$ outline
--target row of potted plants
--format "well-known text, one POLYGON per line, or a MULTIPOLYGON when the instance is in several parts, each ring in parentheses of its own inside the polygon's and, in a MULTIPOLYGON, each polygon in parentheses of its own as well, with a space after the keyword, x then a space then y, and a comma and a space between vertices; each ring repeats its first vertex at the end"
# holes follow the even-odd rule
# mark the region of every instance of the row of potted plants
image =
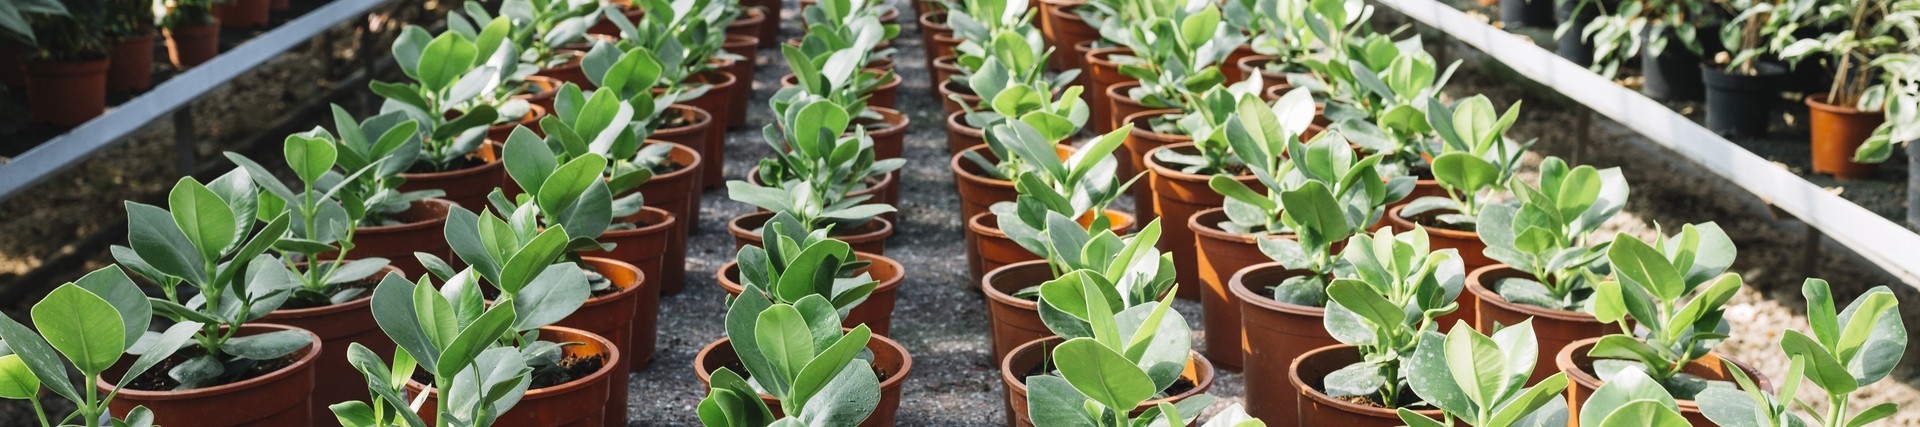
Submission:
POLYGON ((265 27, 270 10, 286 9, 286 1, 256 0, 232 0, 217 3, 203 0, 185 0, 157 3, 141 0, 104 0, 78 3, 49 0, 34 0, 21 3, 0 12, 0 86, 25 89, 34 121, 62 127, 76 126, 104 113, 108 94, 130 94, 144 91, 152 85, 153 54, 156 26, 164 39, 172 66, 181 69, 191 68, 218 55, 220 27, 265 27))

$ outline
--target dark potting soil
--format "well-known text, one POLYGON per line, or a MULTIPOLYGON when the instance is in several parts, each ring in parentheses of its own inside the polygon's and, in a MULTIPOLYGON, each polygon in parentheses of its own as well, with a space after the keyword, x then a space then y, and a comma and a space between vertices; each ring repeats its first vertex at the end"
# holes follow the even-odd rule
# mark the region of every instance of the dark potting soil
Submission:
POLYGON ((1474 227, 1463 227, 1464 224, 1452 224, 1439 219, 1441 215, 1457 213, 1455 211, 1442 209, 1426 212, 1407 219, 1416 224, 1426 228, 1434 228, 1472 233, 1476 231, 1474 227))
MULTIPOLYGON (((190 359, 204 355, 205 351, 197 347, 188 347, 180 350, 172 356, 164 360, 128 383, 125 388, 147 391, 173 391, 181 384, 167 374, 170 370, 190 359)), ((271 360, 255 361, 237 374, 220 384, 231 384, 245 381, 275 372, 293 365, 300 352, 271 360)))
POLYGON ((560 360, 557 365, 562 369, 556 370, 536 371, 531 383, 530 389, 556 386, 586 377, 598 371, 605 365, 606 357, 600 353, 586 356, 579 356, 569 355, 560 360))
POLYGON ((616 220, 609 225, 608 231, 612 231, 631 230, 645 228, 650 226, 659 224, 661 222, 652 221, 648 221, 643 218, 630 221, 622 220, 616 220))
MULTIPOLYGON (((363 289, 367 291, 362 296, 371 295, 371 291, 376 287, 384 277, 384 270, 371 276, 349 283, 339 285, 331 292, 323 295, 328 298, 343 292, 354 289, 363 289)), ((320 299, 300 298, 299 295, 311 293, 295 293, 294 297, 288 298, 280 309, 300 309, 330 306, 335 305, 330 299, 320 299)))
POLYGON ((1333 399, 1345 402, 1351 404, 1364 407, 1388 409, 1402 408, 1416 411, 1425 410, 1438 409, 1430 405, 1423 403, 1410 392, 1403 392, 1400 406, 1390 407, 1377 401, 1376 396, 1371 395, 1365 396, 1352 396, 1334 397, 1333 399))

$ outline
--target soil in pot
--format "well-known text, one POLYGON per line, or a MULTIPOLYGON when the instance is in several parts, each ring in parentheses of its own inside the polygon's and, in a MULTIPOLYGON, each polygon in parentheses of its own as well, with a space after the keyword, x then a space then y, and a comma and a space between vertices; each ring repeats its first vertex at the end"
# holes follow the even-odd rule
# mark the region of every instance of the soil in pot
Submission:
MULTIPOLYGON (((410 279, 416 279, 427 273, 413 253, 418 252, 429 253, 451 262, 456 262, 444 237, 443 230, 447 212, 456 206, 453 202, 435 198, 414 201, 408 209, 380 222, 357 228, 354 234, 355 249, 348 254, 352 259, 386 258, 390 266, 399 269, 401 273, 410 279)), ((322 254, 324 258, 333 254, 322 254)))
MULTIPOLYGON (((848 243, 855 251, 883 255, 885 239, 893 234, 894 229, 891 222, 878 217, 865 224, 856 227, 834 230, 831 237, 848 243)), ((768 212, 754 212, 735 217, 728 224, 728 230, 735 238, 735 250, 750 245, 759 246, 762 242, 761 229, 765 222, 773 217, 774 213, 768 212)))
MULTIPOLYGON (((1361 359, 1356 346, 1338 345, 1315 349, 1300 356, 1292 361, 1289 381, 1298 392, 1297 400, 1301 425, 1357 427, 1396 427, 1404 424, 1394 410, 1368 398, 1335 398, 1322 393, 1324 377, 1361 359)), ((1411 393, 1403 393, 1405 402, 1399 402, 1400 407, 1407 407, 1431 419, 1441 419, 1441 411, 1426 406, 1414 407, 1403 406, 1417 402, 1418 397, 1411 393)))
MULTIPOLYGON (((1246 408, 1251 416, 1284 423, 1298 418, 1295 388, 1288 382, 1288 368, 1291 361, 1310 349, 1339 344, 1325 330, 1323 324, 1324 308, 1291 304, 1274 300, 1271 288, 1290 278, 1310 274, 1302 270, 1289 270, 1278 263, 1270 262, 1254 265, 1237 271, 1228 281, 1228 289, 1239 304, 1242 333, 1237 337, 1222 337, 1241 345, 1243 360, 1254 361, 1244 366, 1246 408)), ((1207 340, 1210 344, 1215 338, 1209 331, 1207 340)))
MULTIPOLYGON (((1504 280, 1513 278, 1532 279, 1531 275, 1502 264, 1496 264, 1473 270, 1467 277, 1465 287, 1467 292, 1473 295, 1477 304, 1472 325, 1477 330, 1489 333, 1497 327, 1510 326, 1531 319, 1540 354, 1556 354, 1575 341, 1602 336, 1619 331, 1616 326, 1595 320, 1593 316, 1585 312, 1558 310, 1511 302, 1500 296, 1497 289, 1504 280)), ((1529 383, 1535 383, 1560 371, 1555 365, 1537 362, 1529 383)), ((1443 324, 1443 329, 1452 327, 1443 324)))
MULTIPOLYGON (((607 378, 608 395, 604 408, 606 419, 611 426, 624 426, 627 418, 628 377, 625 373, 633 371, 636 359, 641 366, 652 357, 652 343, 657 335, 658 289, 647 285, 642 272, 632 264, 608 258, 582 257, 583 267, 591 267, 588 278, 597 285, 603 282, 607 285, 605 291, 598 291, 584 304, 572 314, 554 325, 563 327, 579 329, 604 338, 623 355, 610 361, 612 372, 607 378), (629 351, 637 347, 634 343, 636 337, 646 338, 649 342, 646 355, 637 355, 629 351)), ((598 368, 572 373, 571 378, 578 378, 598 368)))
MULTIPOLYGON (((564 354, 559 365, 565 370, 547 375, 535 374, 531 385, 520 402, 497 418, 495 425, 506 426, 604 427, 609 424, 603 407, 607 406, 611 375, 623 354, 606 338, 578 329, 554 326, 540 328, 540 339, 545 341, 579 343, 562 347, 564 354)), ((422 378, 423 372, 418 372, 406 386, 408 392, 416 395, 425 389, 424 384, 432 378, 422 378)), ((422 408, 434 408, 438 392, 431 390, 422 408)), ((431 424, 435 419, 430 410, 422 410, 422 418, 431 424)))
POLYGON ((1786 68, 1775 64, 1758 63, 1754 74, 1727 71, 1722 66, 1709 63, 1701 65, 1702 79, 1706 88, 1706 124, 1709 129, 1724 136, 1764 136, 1771 119, 1770 114, 1773 105, 1779 98, 1777 79, 1786 74, 1786 68))
MULTIPOLYGON (((658 208, 674 215, 674 222, 670 229, 668 240, 662 254, 660 275, 651 277, 658 277, 660 291, 664 294, 678 294, 684 287, 684 276, 687 254, 687 235, 699 218, 693 215, 698 212, 699 204, 698 170, 703 160, 697 150, 674 143, 668 157, 672 166, 669 172, 659 173, 635 191, 642 193, 647 206, 658 208)), ((659 141, 648 141, 649 144, 673 144, 659 141)))
POLYGON ((30 111, 34 121, 64 127, 78 126, 102 114, 106 105, 107 72, 110 66, 108 58, 102 57, 97 59, 68 62, 46 62, 26 61, 25 68, 27 79, 27 95, 30 111))
POLYGON ((1852 162, 1855 151, 1884 121, 1884 115, 1879 112, 1864 112, 1850 105, 1835 105, 1827 103, 1825 95, 1810 95, 1804 100, 1809 109, 1809 124, 1811 143, 1811 155, 1814 172, 1829 174, 1842 179, 1872 179, 1877 165, 1852 162))
MULTIPOLYGON (((876 334, 870 337, 867 348, 873 356, 871 363, 875 375, 880 381, 880 396, 878 405, 869 418, 860 423, 858 427, 879 427, 895 425, 895 415, 898 410, 903 382, 912 375, 913 359, 906 349, 887 337, 876 334)), ((703 384, 702 396, 706 394, 712 372, 724 367, 746 378, 750 376, 733 350, 727 338, 723 338, 703 348, 694 359, 695 374, 703 384)), ((772 396, 763 393, 759 396, 766 402, 776 418, 782 416, 778 403, 772 396)))
POLYGON ((1053 335, 1038 316, 1036 295, 1028 290, 1055 278, 1052 268, 1044 259, 1011 264, 989 271, 981 280, 981 290, 986 295, 994 361, 1001 361, 1021 345, 1053 335))
MULTIPOLYGON (((888 257, 862 252, 855 252, 855 259, 872 263, 869 267, 854 271, 853 275, 866 274, 879 283, 866 300, 851 309, 843 320, 843 327, 851 328, 865 323, 875 335, 890 336, 890 326, 893 312, 896 305, 898 288, 904 279, 905 271, 902 265, 888 257)), ((731 296, 739 296, 745 288, 739 277, 739 265, 731 261, 721 267, 716 274, 717 282, 731 296)))
MULTIPOLYGON (((1213 175, 1185 174, 1154 159, 1155 151, 1166 150, 1187 154, 1198 154, 1192 143, 1182 143, 1155 148, 1146 153, 1147 163, 1152 172, 1149 177, 1154 201, 1154 211, 1162 220, 1162 235, 1157 246, 1164 252, 1171 252, 1176 265, 1177 283, 1201 284, 1197 258, 1194 233, 1188 226, 1190 218, 1201 211, 1223 206, 1225 198, 1212 190, 1207 184, 1213 175)), ((1204 286, 1186 286, 1181 288, 1179 297, 1185 299, 1199 299, 1204 286)), ((1234 179, 1251 187, 1259 185, 1251 174, 1236 174, 1234 179)))
POLYGON ((350 364, 347 354, 351 343, 361 344, 385 360, 391 357, 395 345, 379 328, 370 309, 371 290, 388 274, 402 274, 400 270, 390 265, 375 274, 357 282, 340 285, 342 289, 364 289, 367 293, 354 300, 339 304, 317 305, 292 299, 260 320, 262 322, 284 325, 309 331, 320 339, 322 351, 314 363, 315 378, 326 379, 314 383, 310 408, 314 425, 325 425, 337 421, 327 406, 335 403, 367 399, 367 388, 361 382, 334 380, 360 377, 361 373, 350 364))
MULTIPOLYGON (((1050 359, 1051 350, 1064 341, 1061 337, 1051 336, 1023 344, 1001 360, 1001 379, 1006 391, 1006 403, 1009 410, 1009 425, 1024 427, 1035 427, 1028 417, 1027 390, 1025 382, 1030 375, 1050 375, 1054 371, 1050 359)), ((1216 374, 1213 365, 1203 356, 1193 351, 1180 377, 1164 391, 1165 396, 1143 402, 1128 413, 1136 416, 1162 403, 1178 403, 1192 396, 1204 393, 1212 387, 1216 374)))
POLYGON ((148 33, 143 35, 124 37, 113 41, 111 45, 107 84, 107 92, 124 94, 144 91, 151 87, 151 77, 153 66, 154 34, 148 33))
POLYGON ((1500 16, 1506 28, 1553 28, 1556 24, 1554 13, 1554 0, 1499 0, 1500 6, 1500 16))
MULTIPOLYGON (((1599 339, 1593 338, 1574 342, 1561 350, 1554 358, 1557 369, 1566 373, 1569 383, 1566 392, 1570 420, 1579 420, 1578 411, 1587 398, 1605 382, 1593 372, 1593 359, 1586 354, 1599 339)), ((1734 381, 1722 361, 1726 359, 1716 352, 1710 352, 1701 358, 1688 363, 1681 372, 1712 381, 1734 381)), ((1675 398, 1682 415, 1694 426, 1710 427, 1716 425, 1705 418, 1695 400, 1675 398)), ((1737 361, 1732 361, 1761 388, 1772 391, 1771 382, 1758 371, 1737 361)))
POLYGON ((205 62, 219 54, 219 27, 213 23, 204 25, 187 26, 162 29, 169 55, 170 63, 179 69, 187 69, 205 62))
POLYGON ((507 181, 504 165, 499 160, 497 142, 483 145, 475 152, 455 162, 442 171, 434 171, 424 163, 417 163, 409 172, 400 174, 405 181, 398 189, 403 192, 438 189, 445 193, 442 197, 470 211, 479 212, 491 207, 487 195, 507 181))
MULTIPOLYGON (((967 223, 968 241, 975 245, 968 254, 975 257, 968 262, 973 269, 971 277, 981 277, 986 272, 1015 263, 1042 259, 1040 255, 1035 254, 1021 246, 998 228, 998 217, 991 211, 972 216, 967 223)), ((1114 210, 1106 210, 1104 214, 1109 224, 1109 230, 1117 235, 1124 235, 1135 226, 1133 216, 1114 210)), ((1090 227, 1093 217, 1089 215, 1077 219, 1082 227, 1090 227)))
MULTIPOLYGON (((153 411, 155 424, 217 427, 267 425, 305 425, 314 419, 311 391, 315 388, 315 361, 325 349, 318 337, 308 332, 313 344, 282 358, 253 365, 242 377, 223 385, 183 391, 172 390, 177 384, 166 374, 171 368, 197 355, 198 348, 185 348, 129 383, 109 404, 109 410, 118 419, 138 405, 153 411)), ((104 393, 110 391, 132 362, 132 357, 124 359, 99 377, 94 387, 104 393)), ((264 323, 254 323, 243 326, 237 335, 244 336, 299 329, 287 326, 264 323)))

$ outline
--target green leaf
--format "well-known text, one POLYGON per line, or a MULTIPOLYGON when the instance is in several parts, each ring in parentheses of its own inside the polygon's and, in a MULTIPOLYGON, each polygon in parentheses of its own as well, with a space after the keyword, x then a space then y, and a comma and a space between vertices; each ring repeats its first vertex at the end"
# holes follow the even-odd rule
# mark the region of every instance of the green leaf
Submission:
POLYGON ((0 316, 0 341, 4 341, 12 352, 20 357, 36 378, 58 378, 58 381, 43 382, 43 385, 55 393, 73 402, 84 402, 67 379, 69 374, 56 351, 38 334, 15 321, 9 316, 0 316))
POLYGON ((179 180, 168 195, 170 214, 179 230, 200 254, 203 259, 220 259, 228 242, 233 241, 239 230, 235 230, 235 217, 230 206, 216 194, 200 183, 189 177, 179 180))
POLYGON ((478 54, 476 45, 460 35, 448 32, 434 38, 423 50, 416 68, 417 79, 430 91, 439 92, 445 89, 454 81, 471 69, 478 54))
POLYGON ((248 359, 264 361, 285 356, 305 347, 312 342, 308 332, 301 330, 288 330, 264 334, 236 337, 229 340, 222 350, 233 355, 248 359))
POLYGON ((1787 355, 1806 358, 1809 368, 1807 378, 1831 394, 1849 394, 1861 386, 1848 370, 1846 364, 1837 359, 1815 340, 1796 330, 1787 330, 1780 340, 1780 347, 1787 355))
POLYGON ((764 357, 771 364, 779 378, 755 378, 764 385, 776 385, 766 391, 780 399, 788 399, 792 382, 816 355, 811 333, 799 311, 790 305, 781 304, 770 307, 759 315, 756 324, 754 337, 760 352, 759 356, 764 357))
POLYGON ((1631 238, 1622 238, 1614 241, 1609 247, 1608 258, 1618 276, 1642 288, 1663 301, 1673 301, 1679 298, 1685 291, 1681 275, 1660 251, 1637 239, 1631 238))
POLYGON ((839 370, 837 375, 817 394, 817 398, 810 399, 799 408, 800 420, 805 420, 810 425, 833 426, 853 426, 867 420, 878 407, 880 395, 874 391, 879 389, 878 379, 868 361, 863 359, 852 359, 839 370))
POLYGON ((453 378, 462 370, 470 365, 498 339, 509 331, 515 319, 515 312, 512 306, 504 305, 496 305, 488 310, 473 322, 460 331, 452 341, 443 347, 444 351, 438 360, 437 373, 443 378, 453 378))
POLYGON ((548 215, 559 215, 568 208, 570 204, 579 199, 593 183, 600 181, 607 164, 606 159, 594 154, 589 154, 574 159, 558 167, 551 175, 547 176, 539 187, 540 191, 536 195, 536 200, 540 208, 548 215))
POLYGON ((295 134, 287 137, 283 146, 283 152, 288 165, 302 182, 311 184, 317 181, 321 175, 333 168, 337 158, 337 150, 330 142, 322 139, 295 134))
POLYGON ((1089 413, 1083 408, 1088 399, 1085 395, 1075 389, 1073 385, 1063 378, 1047 375, 1027 376, 1028 395, 1026 402, 1017 402, 1013 404, 1024 404, 1028 407, 1030 420, 1037 426, 1094 427, 1099 425, 1089 413))
POLYGON ((1376 329, 1387 329, 1399 327, 1405 323, 1407 314, 1400 306, 1396 305, 1377 292, 1365 282, 1352 279, 1336 279, 1328 287, 1328 297, 1342 307, 1366 319, 1373 324, 1376 329))
POLYGON ((1455 382, 1469 398, 1482 407, 1493 406, 1506 391, 1507 362, 1501 349, 1492 339, 1460 324, 1456 326, 1447 334, 1444 344, 1444 352, 1448 361, 1447 365, 1455 382))
POLYGON ((541 194, 541 183, 558 168, 555 156, 550 147, 528 128, 516 128, 506 141, 503 163, 511 179, 521 187, 528 194, 541 194))
POLYGON ((1122 355, 1090 338, 1077 338, 1068 340, 1055 348, 1053 354, 1062 377, 1089 398, 1115 411, 1127 411, 1152 397, 1159 392, 1148 375, 1122 355))
POLYGON ((787 399, 804 404, 829 384, 866 346, 871 336, 871 331, 865 324, 857 326, 825 348, 799 371, 793 385, 793 391, 787 399))
POLYGON ((1464 152, 1450 152, 1436 157, 1432 162, 1432 171, 1436 179, 1442 184, 1457 191, 1474 192, 1490 187, 1499 179, 1500 169, 1487 161, 1464 152))
POLYGON ((40 382, 20 356, 13 354, 0 356, 0 399, 9 399, 20 400, 36 396, 40 389, 40 382))
POLYGON ((76 285, 103 299, 113 306, 120 315, 123 322, 124 342, 130 345, 138 340, 147 331, 153 312, 148 298, 124 271, 117 265, 110 265, 94 271, 76 281, 76 285))
POLYGON ((110 367, 131 344, 124 340, 124 325, 117 310, 105 300, 74 284, 66 284, 57 288, 32 307, 31 316, 40 333, 52 347, 60 352, 84 374, 97 375, 110 367))

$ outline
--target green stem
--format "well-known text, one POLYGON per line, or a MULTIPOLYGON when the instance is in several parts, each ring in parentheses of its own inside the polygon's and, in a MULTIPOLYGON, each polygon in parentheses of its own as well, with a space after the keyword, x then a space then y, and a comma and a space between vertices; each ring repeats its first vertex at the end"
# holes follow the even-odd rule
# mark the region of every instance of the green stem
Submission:
POLYGON ((37 389, 34 393, 29 394, 28 399, 30 404, 42 427, 52 427, 45 413, 43 406, 40 401, 38 396, 37 389))
POLYGON ((97 387, 92 386, 97 382, 97 374, 84 374, 86 394, 86 401, 79 410, 84 418, 82 422, 90 425, 98 422, 105 403, 99 400, 97 387))
POLYGON ((434 383, 429 391, 439 394, 435 399, 435 427, 445 427, 449 421, 447 393, 439 393, 444 390, 443 384, 450 383, 449 379, 436 375, 434 378, 434 383))
POLYGON ((1829 413, 1827 418, 1829 427, 1837 427, 1847 425, 1846 419, 1846 407, 1850 396, 1846 394, 1839 394, 1830 399, 1830 408, 1827 409, 1829 413))

